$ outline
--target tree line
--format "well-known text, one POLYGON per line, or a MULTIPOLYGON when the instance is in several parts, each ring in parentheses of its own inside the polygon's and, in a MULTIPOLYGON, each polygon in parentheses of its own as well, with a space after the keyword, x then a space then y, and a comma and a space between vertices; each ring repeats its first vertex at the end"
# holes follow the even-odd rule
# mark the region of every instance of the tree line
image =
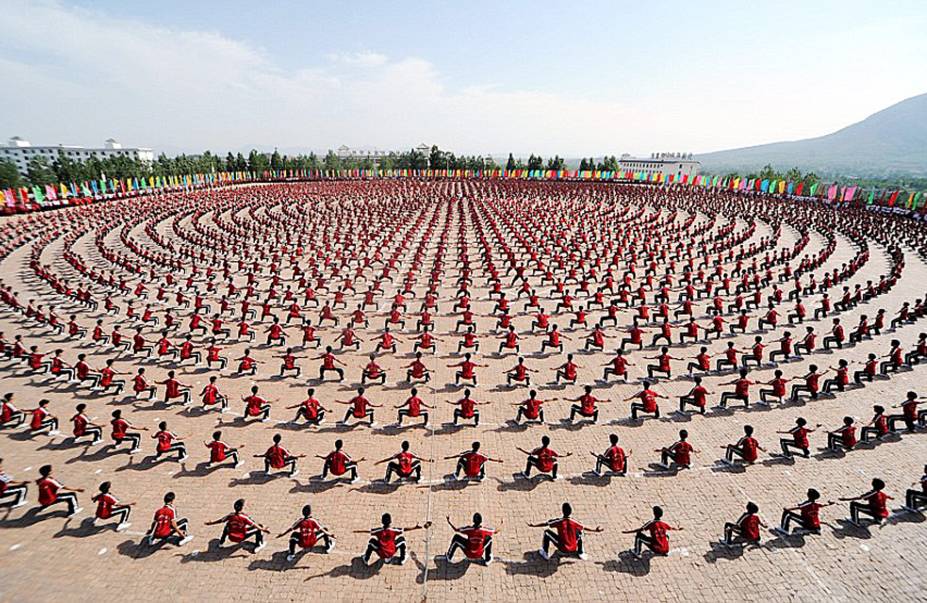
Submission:
POLYGON ((86 160, 75 160, 61 152, 51 161, 41 155, 29 159, 25 176, 18 173, 15 164, 7 160, 0 160, 0 189, 94 180, 102 177, 122 179, 135 177, 140 178, 173 176, 224 171, 261 173, 268 170, 322 170, 371 169, 375 167, 382 169, 494 169, 499 167, 491 157, 459 155, 432 146, 428 155, 414 148, 404 152, 392 152, 375 157, 366 153, 343 157, 330 150, 321 158, 316 153, 285 155, 276 150, 268 155, 253 148, 248 155, 229 152, 223 157, 210 151, 197 155, 182 154, 174 157, 161 153, 152 163, 127 156, 93 157, 86 160))

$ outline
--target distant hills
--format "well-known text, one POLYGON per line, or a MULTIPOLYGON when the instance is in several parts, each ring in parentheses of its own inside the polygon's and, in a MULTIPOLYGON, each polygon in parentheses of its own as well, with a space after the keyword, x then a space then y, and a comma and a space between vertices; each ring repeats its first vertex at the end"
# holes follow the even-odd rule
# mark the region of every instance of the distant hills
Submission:
POLYGON ((702 154, 695 157, 702 163, 703 171, 715 173, 757 171, 768 164, 781 172, 796 166, 803 171, 814 171, 821 175, 825 174, 874 177, 903 175, 927 176, 927 93, 901 101, 860 121, 824 136, 794 141, 787 141, 702 154))

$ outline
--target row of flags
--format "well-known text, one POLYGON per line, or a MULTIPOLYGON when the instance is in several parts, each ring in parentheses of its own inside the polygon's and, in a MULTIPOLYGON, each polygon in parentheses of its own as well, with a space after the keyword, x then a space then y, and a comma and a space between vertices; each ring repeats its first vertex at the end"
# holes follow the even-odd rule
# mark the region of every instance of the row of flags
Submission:
POLYGON ((870 189, 867 193, 854 185, 795 182, 782 179, 723 177, 715 175, 664 174, 660 172, 596 170, 462 169, 402 169, 356 168, 343 170, 313 170, 307 169, 269 170, 259 173, 244 171, 205 173, 184 175, 137 177, 119 179, 102 177, 95 180, 6 189, 2 191, 5 213, 21 213, 45 208, 84 203, 106 198, 210 187, 236 183, 263 181, 334 179, 450 178, 549 180, 568 180, 647 183, 667 186, 684 185, 823 199, 831 202, 899 207, 914 210, 927 208, 927 192, 870 189))
POLYGON ((10 188, 2 191, 3 205, 7 213, 20 213, 38 209, 84 203, 114 196, 129 196, 212 186, 251 181, 253 176, 248 172, 222 172, 202 174, 138 177, 117 179, 103 177, 94 180, 27 187, 10 188))

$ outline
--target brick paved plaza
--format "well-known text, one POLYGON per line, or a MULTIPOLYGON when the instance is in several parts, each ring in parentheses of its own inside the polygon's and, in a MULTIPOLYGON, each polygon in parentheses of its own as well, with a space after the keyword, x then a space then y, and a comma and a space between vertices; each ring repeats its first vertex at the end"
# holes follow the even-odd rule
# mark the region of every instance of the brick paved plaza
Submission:
MULTIPOLYGON (((692 187, 466 181, 409 181, 253 185, 111 202, 5 219, 2 223, 2 283, 21 308, 4 299, 0 322, 7 351, 17 335, 50 359, 57 348, 69 367, 83 353, 94 372, 109 358, 128 386, 124 394, 103 393, 31 370, 24 360, 0 360, 4 388, 19 409, 32 410, 43 397, 60 421, 60 435, 31 434, 28 427, 0 430, 0 458, 12 480, 30 482, 26 506, 0 509, 0 601, 131 599, 276 600, 588 600, 925 600, 925 515, 902 510, 906 489, 917 489, 927 458, 927 434, 903 429, 844 453, 828 452, 826 434, 851 415, 861 429, 878 403, 895 415, 908 390, 927 395, 927 363, 902 367, 863 386, 794 403, 758 405, 760 384, 751 387, 749 407, 714 408, 737 374, 713 369, 729 342, 744 350, 761 334, 768 356, 787 329, 798 342, 813 325, 818 343, 804 358, 751 369, 749 379, 768 383, 777 367, 795 386, 815 363, 822 372, 847 359, 852 377, 872 352, 883 358, 896 338, 905 354, 914 349, 927 320, 913 320, 913 307, 927 295, 927 230, 864 211, 692 187), (866 493, 873 478, 885 480, 890 516, 879 525, 848 523, 848 502, 821 509, 822 533, 783 536, 762 528, 759 545, 723 547, 721 529, 753 501, 770 529, 814 487, 826 502, 866 493), (650 311, 671 268, 672 377, 657 379, 661 417, 629 421, 630 404, 660 347, 649 345, 661 325, 644 321, 644 350, 628 345, 630 382, 600 379, 637 314, 641 285, 650 311), (117 324, 131 345, 136 326, 153 347, 170 310, 178 326, 166 336, 176 346, 184 342, 198 293, 211 308, 201 315, 207 331, 224 295, 229 299, 219 346, 230 363, 224 370, 119 350, 91 338, 97 319, 108 336, 117 324), (469 266, 469 295, 481 349, 475 355, 480 424, 451 425, 453 406, 465 389, 454 385, 462 309, 455 307, 465 257, 469 266), (391 299, 409 284, 396 351, 376 355, 388 382, 366 385, 378 424, 338 424, 357 388, 390 313, 391 299), (432 379, 415 387, 431 409, 427 428, 418 417, 393 425, 411 387, 405 380, 425 294, 434 289, 437 353, 422 356, 432 379), (512 421, 529 388, 505 384, 519 354, 496 353, 503 338, 490 266, 495 270, 545 415, 546 425, 518 425, 512 421), (584 351, 586 337, 607 310, 590 307, 586 326, 569 327, 576 313, 558 307, 557 281, 572 295, 587 280, 590 294, 615 278, 604 304, 619 296, 628 269, 630 303, 620 305, 616 327, 606 323, 604 351, 584 351), (712 294, 693 300, 696 323, 710 328, 713 290, 730 274, 731 291, 721 291, 724 336, 678 344, 688 317, 674 317, 690 257, 695 275, 703 261, 712 294), (461 527, 476 511, 496 530, 491 565, 439 559, 453 536, 445 516, 461 527), (559 517, 562 502, 571 502, 575 519, 585 525, 586 560, 567 555, 539 556, 543 530, 526 525, 559 517), (398 526, 431 525, 407 534, 409 558, 405 566, 361 562, 369 534, 386 511, 398 526), (286 289, 317 329, 323 349, 302 348, 299 320, 286 325, 287 345, 295 347, 301 376, 276 377, 286 345, 264 345, 272 315, 286 321, 291 306, 286 289), (306 503, 337 539, 331 553, 307 552, 288 562, 286 532, 306 503), (204 525, 229 513, 238 497, 246 500, 245 512, 270 530, 266 549, 217 544, 223 527, 204 525), (175 491, 177 515, 188 519, 192 542, 149 546, 142 541, 166 491, 175 491), (707 414, 677 413, 678 399, 694 386, 685 369, 704 344, 712 355, 707 414), (651 519, 652 506, 660 505, 670 526, 668 556, 630 555, 634 530, 651 519), (38 467, 53 464, 55 478, 78 493, 83 512, 65 518, 64 506, 37 507, 38 467), (192 405, 163 405, 165 386, 158 384, 154 400, 135 399, 131 378, 141 366, 152 385, 165 380, 168 369, 192 389, 192 405), (545 311, 564 333, 563 350, 537 354, 547 334, 532 327, 536 310, 526 309, 516 268, 521 268, 545 311), (105 480, 121 503, 134 502, 129 528, 117 533, 111 521, 94 526, 91 497, 105 480), (404 439, 424 462, 421 481, 383 484, 384 459, 398 453, 404 439), (825 352, 821 342, 838 316, 850 335, 864 314, 871 324, 882 307, 886 326, 857 343, 825 352), (559 455, 559 479, 519 478, 526 456, 546 434, 559 455), (359 465, 359 481, 318 480, 323 461, 339 437, 359 465), (873 284, 874 297, 815 319, 828 273, 843 278, 826 290, 837 303, 845 286, 873 284), (478 440, 491 458, 484 481, 452 480, 458 454, 478 440), (610 433, 630 452, 627 476, 597 477, 592 454, 608 449, 610 433), (771 456, 799 416, 812 426, 810 459, 771 456), (117 409, 144 433, 140 453, 110 448, 110 414, 117 409), (298 462, 299 475, 265 474, 260 458, 277 433, 298 462), (340 333, 375 282, 384 293, 364 309, 370 326, 357 326, 360 348, 338 352, 340 333), (723 464, 724 447, 738 440, 749 423, 763 451, 751 466, 723 464), (673 444, 682 428, 697 451, 689 469, 664 469, 657 449, 673 444), (209 468, 205 443, 216 429, 240 452, 244 465, 209 468), (291 422, 308 386, 331 412, 318 428, 291 422), (104 431, 99 447, 72 438, 70 419, 78 402, 104 431), (730 308, 743 275, 749 276, 745 300, 762 293, 745 333, 729 334, 739 312, 730 308), (188 459, 152 458, 160 420, 187 444, 188 459), (600 400, 598 423, 566 420, 586 384, 600 400), (269 422, 242 419, 243 399, 254 384, 271 405, 269 422), (346 373, 344 382, 316 380, 325 345, 333 345, 346 373), (201 410, 201 391, 211 375, 230 402, 230 413, 201 410), (808 318, 791 326, 793 278, 779 279, 788 264, 797 273, 808 318), (254 343, 236 335, 251 272, 254 343), (757 329, 775 285, 783 290, 777 327, 757 329), (64 324, 72 314, 87 336, 73 338, 46 325, 49 310, 64 324), (318 322, 320 310, 341 287, 346 304, 333 310, 340 323, 318 322), (567 353, 575 353, 576 384, 553 384, 567 353), (259 366, 254 376, 237 374, 238 360, 249 346, 259 366), (128 305, 140 316, 149 303, 159 326, 126 317, 128 305), (905 301, 911 304, 912 320, 889 327, 905 301), (88 290, 96 308, 69 295, 88 290), (304 301, 306 289, 314 289, 320 307, 304 301), (801 271, 803 259, 819 263, 801 271), (272 314, 261 318, 265 299, 272 314)), ((209 334, 194 332, 192 343, 205 356, 209 334)), ((572 296, 574 309, 595 299, 581 292, 572 296)))

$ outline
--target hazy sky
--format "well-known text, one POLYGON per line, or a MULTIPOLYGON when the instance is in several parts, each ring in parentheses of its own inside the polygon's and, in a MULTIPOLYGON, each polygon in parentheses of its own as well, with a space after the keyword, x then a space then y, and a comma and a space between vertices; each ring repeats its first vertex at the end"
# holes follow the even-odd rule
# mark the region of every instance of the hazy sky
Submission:
POLYGON ((783 1, 519 2, 411 2, 227 0, 220 2, 182 0, 35 2, 0 0, 0 139, 19 134, 35 143, 95 145, 112 136, 127 145, 150 146, 167 152, 258 148, 325 149, 342 145, 400 150, 423 142, 465 153, 535 153, 566 156, 711 150, 820 135, 842 127, 909 96, 927 92, 927 4, 923 1, 783 1))

